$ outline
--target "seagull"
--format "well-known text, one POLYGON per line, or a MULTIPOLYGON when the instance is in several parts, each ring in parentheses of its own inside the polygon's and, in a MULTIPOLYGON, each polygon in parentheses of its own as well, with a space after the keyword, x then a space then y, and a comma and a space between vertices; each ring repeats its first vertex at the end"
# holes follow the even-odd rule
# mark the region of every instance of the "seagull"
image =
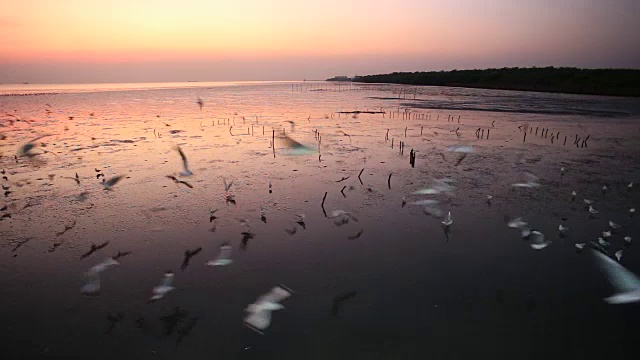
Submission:
POLYGON ((623 254, 623 250, 618 250, 615 254, 616 259, 617 257, 617 259, 619 263, 621 259, 623 254))
POLYGON ((351 214, 343 210, 333 210, 331 214, 332 215, 327 218, 332 219, 337 219, 336 224, 340 223, 340 225, 342 225, 346 224, 351 220, 355 221, 353 222, 358 222, 358 219, 356 218, 351 214))
POLYGON ((603 194, 605 194, 607 190, 607 186, 605 185, 603 185, 602 190, 603 194))
POLYGON ((185 249, 183 262, 181 266, 181 270, 185 270, 188 266, 191 258, 201 252, 202 248, 203 247, 199 247, 193 250, 186 250, 185 249))
POLYGON ((575 199, 577 195, 578 194, 574 191, 572 191, 572 201, 575 200, 575 199))
POLYGON ((443 225, 447 227, 451 225, 453 222, 451 215, 451 214, 450 210, 447 215, 443 221, 442 222, 443 225))
POLYGON ((611 231, 603 231, 602 233, 603 237, 610 237, 611 235, 611 231))
POLYGON ((621 226, 617 224, 612 221, 609 221, 609 226, 613 229, 617 229, 621 228, 621 226))
POLYGON ((154 302, 161 299, 170 292, 175 289, 172 285, 174 278, 174 273, 171 271, 167 271, 164 275, 162 280, 161 280, 160 284, 152 289, 152 295, 148 302, 154 302))
POLYGON ((511 228, 522 228, 527 225, 527 223, 523 221, 521 217, 517 217, 509 221, 507 225, 511 228))
POLYGON ((592 214, 597 214, 600 212, 594 208, 592 208, 594 207, 590 205, 588 211, 592 214))
POLYGON ((107 241, 99 245, 91 244, 90 249, 90 250, 82 255, 81 254, 81 259, 83 259, 89 256, 95 252, 106 247, 109 243, 109 241, 107 241))
POLYGON ((109 258, 104 261, 92 267, 88 270, 86 274, 87 278, 87 282, 81 289, 81 293, 85 295, 98 295, 100 290, 100 279, 99 274, 104 271, 111 266, 121 264, 112 258, 109 258))
POLYGON ((210 224, 213 220, 217 219, 217 216, 213 215, 219 210, 217 209, 213 210, 210 210, 210 224))
POLYGON ((173 180, 176 184, 183 184, 189 188, 193 188, 193 186, 187 182, 182 180, 180 180, 174 176, 170 175, 167 175, 166 177, 173 180))
POLYGON ((560 172, 561 178, 562 178, 565 172, 565 168, 563 167, 561 167, 560 172))
POLYGON ((174 148, 178 151, 183 162, 183 171, 181 172, 180 173, 181 176, 189 176, 194 174, 189 170, 188 165, 188 161, 185 154, 184 153, 180 147, 181 146, 177 146, 174 148))
MULTIPOLYGON (((305 214, 297 214, 297 218, 296 223, 299 225, 304 229, 306 229, 306 225, 304 221, 305 219, 305 214)), ((357 221, 356 219, 355 221, 357 221)))
POLYGON ((528 188, 539 187, 540 185, 538 182, 539 178, 533 174, 525 171, 524 173, 526 178, 526 182, 520 183, 515 183, 511 185, 514 187, 528 188))
POLYGON ((629 236, 625 236, 624 239, 625 242, 630 244, 632 239, 633 238, 629 236))
POLYGON ((635 212, 635 208, 630 208, 629 211, 630 214, 634 214, 635 212))
POLYGON ((634 274, 624 267, 607 256, 598 251, 593 250, 593 253, 599 261, 601 267, 605 272, 617 293, 612 296, 605 298, 604 301, 610 304, 618 304, 635 302, 640 301, 640 279, 634 274))
POLYGON ((575 246, 577 249, 581 250, 585 247, 586 243, 576 243, 575 246))
POLYGON ((627 187, 628 191, 631 191, 633 187, 634 183, 632 182, 630 182, 627 187))
POLYGON ((532 249, 539 250, 545 248, 552 243, 549 241, 545 241, 545 239, 544 235, 540 232, 536 230, 532 230, 530 233, 529 237, 531 241, 530 245, 532 249))
POLYGON ((442 179, 437 179, 433 180, 433 184, 431 187, 419 190, 413 193, 417 195, 433 195, 438 194, 442 192, 450 192, 455 188, 450 184, 454 181, 450 178, 444 178, 442 179))
POLYGON ((292 291, 283 285, 275 286, 267 293, 261 296, 252 304, 248 305, 245 311, 249 313, 244 319, 245 325, 261 334, 263 329, 264 330, 269 327, 271 320, 271 312, 285 308, 279 303, 292 295, 292 291))
MULTIPOLYGON (((17 154, 18 157, 30 157, 30 158, 41 154, 31 152, 31 150, 35 149, 39 145, 35 142, 44 137, 51 136, 47 134, 35 138, 24 144, 18 149, 17 154)), ((58 157, 55 153, 41 149, 44 153, 50 153, 58 157)))
POLYGON ((415 201, 411 203, 412 205, 425 206, 425 207, 432 206, 438 204, 438 200, 426 199, 425 200, 421 200, 415 201))
POLYGON ((349 241, 350 240, 354 240, 357 239, 363 234, 364 230, 362 228, 360 231, 353 235, 348 236, 349 241))
POLYGON ((279 139, 283 140, 284 144, 288 149, 287 155, 307 155, 315 153, 313 149, 300 143, 285 135, 279 137, 279 139))
POLYGON ((260 207, 261 215, 261 221, 264 221, 262 222, 267 223, 266 215, 266 211, 264 207, 262 206, 260 207))
POLYGON ((231 182, 227 183, 226 179, 223 178, 225 190, 225 192, 228 192, 232 186, 234 182, 233 179, 231 182))
POLYGON ((103 183, 104 190, 112 190, 113 186, 114 186, 125 176, 119 175, 114 177, 113 177, 103 183))
POLYGON ((232 249, 231 245, 225 244, 220 247, 220 251, 217 258, 214 260, 209 261, 204 265, 215 266, 224 266, 229 265, 233 262, 230 258, 232 249))
POLYGON ((595 202, 591 200, 587 199, 583 199, 583 202, 588 205, 594 204, 595 202))
POLYGON ((568 229, 569 231, 569 228, 564 226, 561 223, 558 228, 559 232, 560 232, 560 236, 563 237, 565 236, 565 233, 568 229))
POLYGON ((600 246, 605 246, 607 247, 611 245, 612 244, 608 242, 601 237, 598 237, 598 244, 602 245, 600 246))
POLYGON ((490 203, 492 202, 490 201, 494 198, 493 197, 492 195, 487 195, 486 198, 487 198, 487 202, 490 203))
POLYGON ((204 103, 202 99, 198 97, 198 98, 196 102, 199 106, 199 107, 202 112, 202 109, 204 105, 204 103))
POLYGON ((469 145, 461 145, 457 146, 450 146, 446 149, 451 152, 466 153, 472 153, 473 151, 473 147, 469 145))
POLYGON ((406 204, 406 197, 404 196, 402 196, 402 201, 401 206, 403 209, 406 204))

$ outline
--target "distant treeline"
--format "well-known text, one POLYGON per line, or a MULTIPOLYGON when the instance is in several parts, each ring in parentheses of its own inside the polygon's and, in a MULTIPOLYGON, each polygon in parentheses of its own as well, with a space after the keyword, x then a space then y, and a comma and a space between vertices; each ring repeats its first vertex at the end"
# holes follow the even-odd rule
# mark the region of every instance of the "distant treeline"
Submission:
POLYGON ((418 85, 446 86, 547 92, 623 96, 631 96, 640 97, 640 70, 626 69, 594 69, 560 68, 551 67, 535 68, 511 68, 476 70, 461 70, 430 72, 396 72, 387 74, 360 76, 352 79, 356 82, 373 83, 390 83, 418 85))

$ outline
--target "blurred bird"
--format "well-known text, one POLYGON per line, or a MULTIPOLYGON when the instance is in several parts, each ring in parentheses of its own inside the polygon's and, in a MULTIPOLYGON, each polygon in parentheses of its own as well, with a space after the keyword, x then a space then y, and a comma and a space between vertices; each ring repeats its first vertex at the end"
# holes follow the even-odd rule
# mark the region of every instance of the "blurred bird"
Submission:
POLYGON ((186 156, 180 146, 176 146, 175 148, 178 152, 182 160, 183 164, 183 171, 179 173, 182 176, 189 176, 193 175, 188 166, 188 161, 186 156))
POLYGON ((617 229, 621 228, 621 226, 617 224, 612 221, 609 221, 609 227, 611 227, 613 229, 617 229))
POLYGON ((103 186, 105 190, 112 190, 113 186, 114 186, 124 177, 120 175, 118 176, 112 177, 112 178, 108 180, 103 183, 103 186))
POLYGON ((536 230, 532 230, 530 233, 529 238, 531 242, 530 247, 536 250, 539 250, 545 248, 551 244, 551 242, 549 241, 545 241, 545 237, 544 236, 541 232, 536 230))
POLYGON ((217 258, 214 260, 209 261, 204 265, 215 266, 223 266, 230 265, 233 261, 230 259, 231 255, 232 248, 229 244, 225 244, 220 247, 220 251, 217 258))
POLYGON ((252 304, 248 305, 245 311, 249 313, 244 319, 245 325, 261 334, 263 330, 269 327, 271 322, 271 312, 285 308, 279 303, 292 295, 292 291, 284 286, 280 285, 272 288, 269 292, 261 296, 252 304))
POLYGON ((119 265, 119 262, 118 262, 112 258, 109 258, 104 261, 92 267, 88 270, 86 274, 87 278, 87 283, 81 287, 81 293, 85 295, 98 295, 100 291, 100 273, 104 271, 108 268, 114 265, 119 265))
POLYGON ((451 215, 451 214, 450 210, 447 215, 443 221, 442 222, 443 225, 447 227, 451 225, 453 222, 451 215))
POLYGON ((630 303, 640 301, 640 279, 634 274, 621 265, 602 253, 594 250, 592 251, 598 260, 600 266, 606 274, 610 283, 612 284, 616 292, 613 296, 608 297, 603 300, 610 304, 617 304, 630 303))
POLYGON ((176 288, 172 286, 174 278, 174 273, 171 271, 166 271, 159 285, 154 287, 152 290, 152 295, 149 300, 149 302, 153 302, 157 301, 161 299, 170 292, 176 288))

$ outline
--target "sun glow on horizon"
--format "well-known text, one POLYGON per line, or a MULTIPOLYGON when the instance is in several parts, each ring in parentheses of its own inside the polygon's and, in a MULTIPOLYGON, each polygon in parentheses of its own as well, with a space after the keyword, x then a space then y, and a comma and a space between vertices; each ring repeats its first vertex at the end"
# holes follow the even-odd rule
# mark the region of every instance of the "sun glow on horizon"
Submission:
POLYGON ((63 0, 54 3, 42 0, 19 1, 0 4, 0 66, 34 64, 103 64, 213 61, 217 63, 253 60, 255 66, 278 59, 296 60, 299 67, 316 68, 338 67, 338 61, 348 59, 354 68, 389 70, 423 62, 425 67, 476 66, 510 64, 525 66, 539 63, 557 65, 605 64, 632 63, 639 65, 640 57, 630 44, 640 42, 639 5, 625 0, 615 0, 604 6, 593 0, 533 0, 514 2, 460 0, 456 1, 411 0, 400 3, 393 1, 336 0, 314 1, 277 0, 271 1, 247 0, 240 2, 196 0, 171 1, 165 0, 115 0, 111 1, 63 0))

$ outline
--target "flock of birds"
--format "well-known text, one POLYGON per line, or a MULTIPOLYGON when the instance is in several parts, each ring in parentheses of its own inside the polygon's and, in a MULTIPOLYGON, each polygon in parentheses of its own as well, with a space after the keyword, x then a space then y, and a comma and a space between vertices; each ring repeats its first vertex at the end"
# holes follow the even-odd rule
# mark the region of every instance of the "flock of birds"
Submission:
MULTIPOLYGON (((609 303, 616 304, 640 301, 640 278, 620 264, 623 254, 623 248, 614 252, 615 260, 608 255, 608 250, 612 245, 608 239, 621 232, 622 226, 609 220, 609 229, 603 231, 600 237, 590 243, 594 256, 607 275, 610 282, 616 290, 615 294, 604 299, 609 303)), ((271 312, 283 309, 281 302, 292 295, 293 291, 284 285, 276 285, 245 308, 244 324, 260 334, 271 325, 271 312)), ((119 252, 116 256, 110 257, 88 269, 86 273, 86 281, 80 289, 81 294, 92 296, 99 295, 101 290, 101 274, 110 268, 120 264, 119 258, 129 254, 119 252)), ((552 244, 541 231, 531 227, 520 217, 511 219, 505 219, 508 227, 519 230, 523 239, 528 240, 532 249, 541 250, 552 244)), ((431 198, 411 202, 412 205, 421 206, 425 213, 440 218, 446 235, 454 222, 451 211, 443 212, 438 206, 438 201, 431 198)), ((157 286, 151 289, 148 302, 160 301, 175 289, 174 285, 175 275, 172 271, 166 271, 157 286)), ((58 156, 54 153, 42 148, 37 141, 49 135, 45 134, 31 140, 19 147, 15 156, 17 162, 20 157, 30 158, 47 153, 58 156)), ((452 178, 434 179, 430 186, 416 191, 413 195, 426 195, 430 196, 453 191, 455 187, 452 178)), ((208 266, 227 266, 232 264, 232 247, 228 242, 220 246, 217 258, 204 263, 208 266)), ((312 147, 303 145, 287 136, 280 136, 292 155, 305 155, 313 153, 312 147)), ((354 215, 343 210, 335 210, 325 217, 335 221, 336 225, 359 221, 354 215)), ((523 181, 511 184, 515 188, 535 188, 540 186, 539 178, 533 174, 525 171, 523 181)), ((193 175, 186 155, 180 146, 175 147, 182 161, 182 169, 178 174, 185 178, 193 175)), ((98 174, 97 179, 102 175, 102 185, 105 191, 110 191, 126 177, 120 174, 105 180, 104 174, 98 174)), ((474 150, 472 145, 455 145, 448 148, 449 152, 461 154, 458 163, 474 150)), ((234 182, 228 182, 224 179, 224 186, 227 203, 235 204, 235 196, 229 192, 234 182)), ((595 201, 584 199, 585 209, 594 218, 599 212, 595 207, 595 201)), ((185 251, 183 269, 187 266, 191 257, 200 252, 201 248, 185 251)), ((174 182, 192 188, 191 183, 172 175, 166 176, 174 182)), ((298 214, 295 223, 303 229, 306 228, 304 214, 298 214)), ((90 250, 83 258, 90 255, 104 247, 107 243, 100 245, 92 245, 90 250)), ((558 228, 559 237, 565 237, 569 229, 561 223, 558 228)), ((247 230, 242 233, 244 243, 256 235, 247 230)), ((261 206, 260 215, 261 221, 266 222, 266 210, 261 206)), ((630 235, 623 236, 625 246, 630 246, 632 239, 630 235)), ((587 243, 579 242, 574 245, 580 251, 586 247, 587 243)), ((211 210, 210 215, 210 222, 216 219, 216 210, 211 210)), ((355 240, 362 235, 363 229, 356 234, 348 237, 355 240)), ((199 98, 196 102, 201 111, 205 102, 199 98)), ((297 231, 296 225, 291 229, 284 230, 291 235, 297 231)), ((572 202, 576 200, 577 194, 574 190, 571 195, 572 202)), ((490 205, 493 195, 486 195, 486 200, 490 205)), ((80 179, 77 173, 75 178, 69 177, 79 184, 80 179)), ((633 216, 636 208, 631 208, 628 215, 633 216)), ((566 170, 563 166, 559 171, 563 177, 566 170)), ((402 197, 402 207, 407 203, 406 197, 402 197)), ((634 183, 629 183, 628 190, 632 191, 634 183)), ((292 132, 296 124, 290 121, 292 132)), ((608 190, 605 185, 602 190, 605 194, 608 190)), ((269 194, 273 187, 269 182, 269 194)), ((319 133, 315 137, 319 141, 319 133)), ((337 182, 345 181, 347 177, 337 182)))

